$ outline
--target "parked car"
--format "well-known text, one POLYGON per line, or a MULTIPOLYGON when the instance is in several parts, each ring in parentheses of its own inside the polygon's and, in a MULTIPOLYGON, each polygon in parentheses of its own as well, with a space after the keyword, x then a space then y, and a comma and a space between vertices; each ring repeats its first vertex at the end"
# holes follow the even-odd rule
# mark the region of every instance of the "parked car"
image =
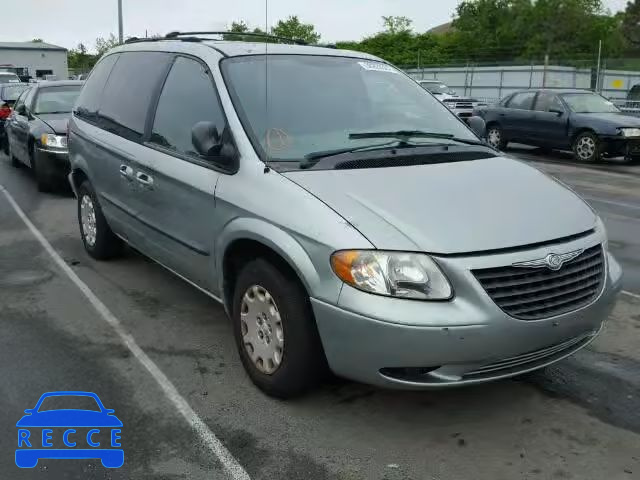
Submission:
POLYGON ((6 121, 8 153, 14 166, 28 165, 34 172, 39 191, 50 191, 65 181, 69 171, 69 163, 66 131, 73 104, 78 96, 84 82, 78 81, 57 81, 34 84, 28 84, 29 88, 16 101, 13 112, 6 121))
POLYGON ((432 94, 454 112, 458 116, 463 119, 467 119, 473 115, 474 108, 488 105, 486 103, 474 98, 463 98, 457 95, 456 92, 446 85, 438 80, 420 80, 418 83, 432 94))
POLYGON ((5 126, 5 122, 12 112, 12 108, 15 102, 22 92, 24 92, 29 86, 28 84, 20 83, 21 84, 9 83, 7 84, 0 84, 0 148, 6 154, 8 154, 8 147, 5 126))
MULTIPOLYGON (((176 32, 170 38, 131 42, 110 51, 94 68, 78 100, 70 125, 71 183, 76 194, 80 236, 89 255, 100 261, 118 256, 126 242, 220 302, 230 317, 240 358, 252 381, 267 394, 285 398, 301 393, 320 379, 327 366, 338 375, 379 386, 422 389, 473 384, 509 377, 554 363, 589 344, 600 330, 621 287, 621 268, 608 250, 606 232, 597 214, 573 192, 534 168, 501 155, 409 77, 386 62, 365 53, 297 45, 270 44, 266 57, 263 44, 189 38, 185 43, 176 32)), ((485 122, 472 122, 479 134, 485 122)))
POLYGON ((21 81, 17 74, 9 72, 6 72, 0 71, 0 83, 20 83, 21 81))
POLYGON ((507 97, 494 106, 478 108, 475 113, 485 119, 487 126, 487 139, 490 145, 503 150, 509 142, 514 142, 553 149, 572 150, 577 160, 589 163, 598 162, 601 158, 623 156, 630 163, 640 162, 640 118, 624 113, 610 101, 595 93, 584 90, 561 90, 545 89, 517 92, 507 97))

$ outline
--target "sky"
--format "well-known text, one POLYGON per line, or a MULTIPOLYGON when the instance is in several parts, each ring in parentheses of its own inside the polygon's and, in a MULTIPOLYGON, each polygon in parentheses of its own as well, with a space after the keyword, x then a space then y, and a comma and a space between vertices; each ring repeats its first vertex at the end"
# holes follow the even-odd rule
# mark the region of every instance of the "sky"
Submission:
MULTIPOLYGON (((314 23, 324 42, 333 42, 343 40, 358 40, 382 30, 381 16, 402 15, 413 19, 414 30, 420 32, 451 20, 459 0, 268 0, 267 21, 269 26, 290 15, 298 15, 303 22, 314 23)), ((0 31, 0 41, 26 41, 39 37, 47 42, 72 49, 82 42, 91 50, 97 37, 107 37, 118 32, 117 13, 117 0, 17 0, 3 5, 3 17, 14 20, 5 23, 0 31)), ((124 36, 140 36, 166 33, 170 31, 223 30, 233 21, 244 20, 252 27, 265 27, 265 0, 123 0, 124 36)), ((626 0, 603 0, 604 4, 613 11, 622 10, 626 4, 626 0)))

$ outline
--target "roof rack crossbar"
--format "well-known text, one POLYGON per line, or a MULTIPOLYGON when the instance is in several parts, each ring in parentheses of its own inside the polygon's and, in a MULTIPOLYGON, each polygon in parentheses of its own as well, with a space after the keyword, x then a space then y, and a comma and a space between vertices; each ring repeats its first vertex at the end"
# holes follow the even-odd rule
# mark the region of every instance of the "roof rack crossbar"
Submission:
POLYGON ((187 36, 193 37, 201 35, 225 35, 241 37, 246 37, 267 38, 300 45, 308 45, 304 40, 291 38, 256 32, 243 32, 221 31, 201 31, 183 32, 175 31, 167 34, 163 39, 179 39, 180 37, 187 36))

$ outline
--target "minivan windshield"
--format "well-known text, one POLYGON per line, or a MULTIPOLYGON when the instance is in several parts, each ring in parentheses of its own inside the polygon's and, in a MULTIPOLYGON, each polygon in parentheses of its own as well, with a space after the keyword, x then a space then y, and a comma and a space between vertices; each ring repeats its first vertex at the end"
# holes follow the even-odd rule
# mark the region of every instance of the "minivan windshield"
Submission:
MULTIPOLYGON (((362 147, 380 142, 367 138, 354 138, 353 134, 372 132, 424 131, 477 142, 477 137, 444 106, 406 75, 386 63, 355 58, 303 55, 269 55, 265 66, 265 54, 224 59, 222 63, 222 71, 234 105, 258 153, 263 160, 298 161, 315 152, 362 147)), ((441 139, 421 139, 419 143, 447 143, 441 139)))
POLYGON ((610 101, 599 95, 591 93, 577 93, 575 94, 566 94, 562 95, 563 98, 573 112, 578 113, 617 113, 621 111, 610 101))
POLYGON ((43 88, 39 91, 36 100, 34 111, 35 114, 43 114, 66 113, 71 112, 74 104, 81 90, 81 85, 70 85, 68 86, 63 86, 43 88))

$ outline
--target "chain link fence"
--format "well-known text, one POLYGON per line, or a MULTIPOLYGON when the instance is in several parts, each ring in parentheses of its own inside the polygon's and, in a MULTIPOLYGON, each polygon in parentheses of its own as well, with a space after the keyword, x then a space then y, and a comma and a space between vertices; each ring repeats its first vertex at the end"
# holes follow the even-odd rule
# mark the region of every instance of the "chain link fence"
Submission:
POLYGON ((627 58, 625 59, 601 59, 600 61, 589 59, 509 61, 486 64, 470 62, 456 62, 445 64, 429 64, 404 67, 405 71, 416 80, 438 80, 448 85, 462 97, 471 97, 483 102, 494 103, 516 91, 534 88, 574 89, 585 89, 598 92, 629 113, 640 115, 640 59, 627 58))

